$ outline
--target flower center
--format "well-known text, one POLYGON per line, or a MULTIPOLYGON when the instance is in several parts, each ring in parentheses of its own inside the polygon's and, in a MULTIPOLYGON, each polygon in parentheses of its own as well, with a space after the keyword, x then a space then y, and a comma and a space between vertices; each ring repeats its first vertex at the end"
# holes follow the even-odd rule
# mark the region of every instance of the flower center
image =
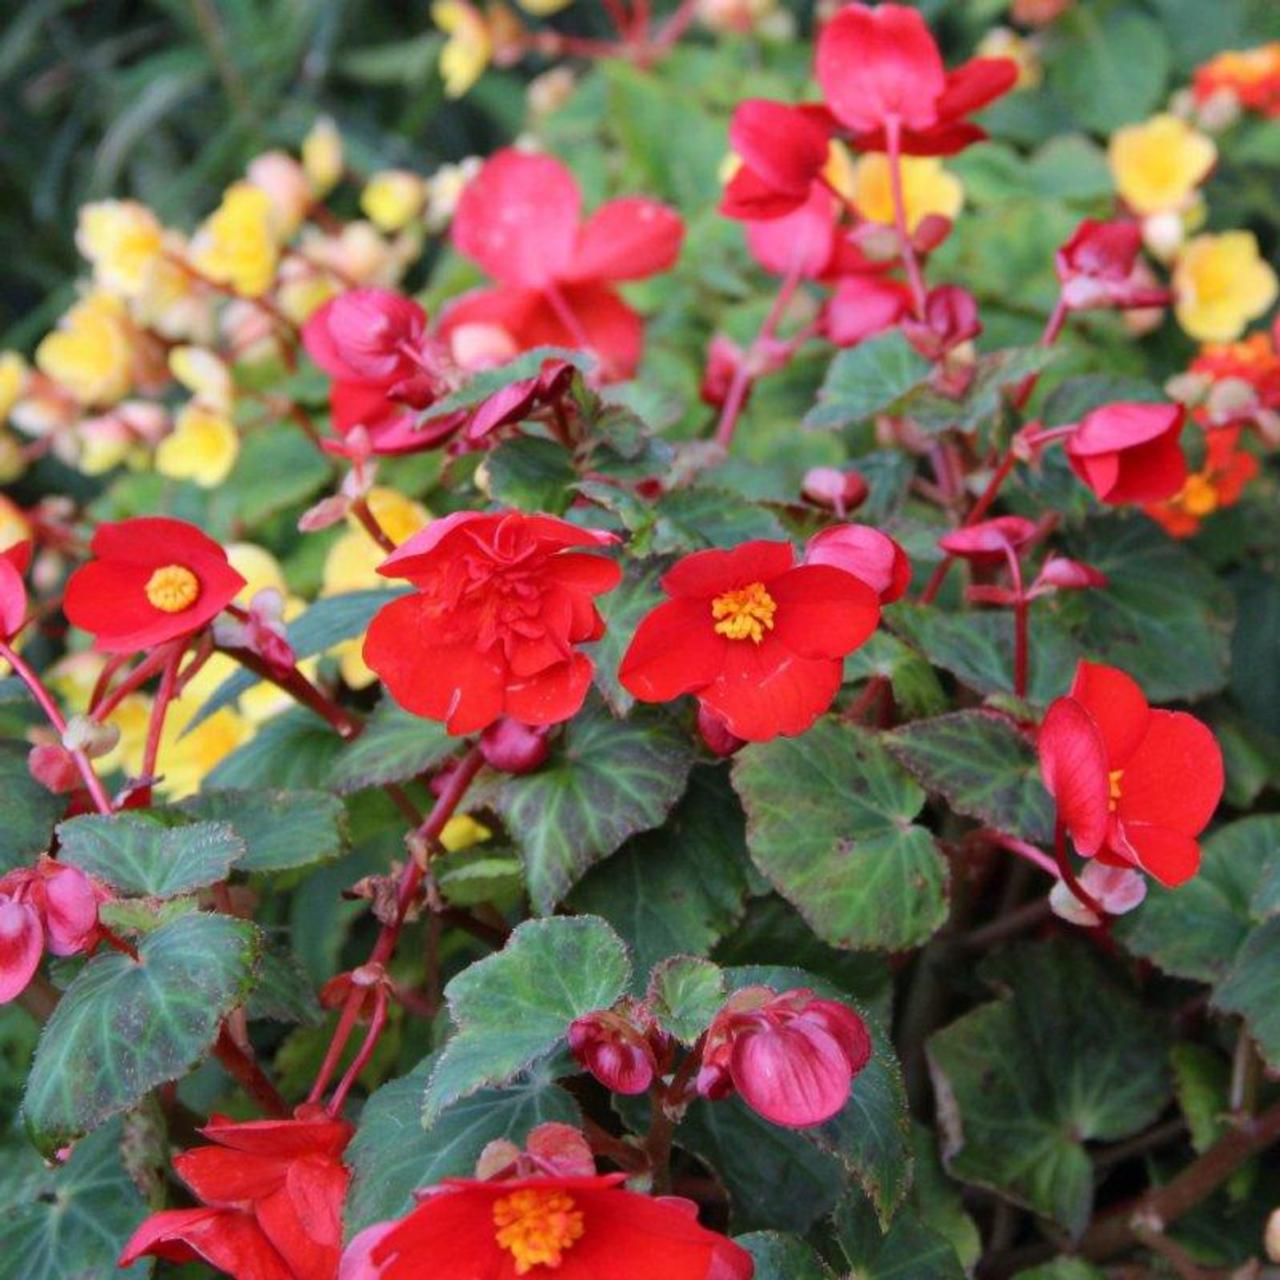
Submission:
POLYGON ((178 564, 170 564, 158 568, 151 574, 144 588, 146 596, 151 605, 165 613, 179 613, 191 607, 200 596, 200 582, 190 569, 178 564))
POLYGON ((1212 481, 1202 474, 1197 473, 1188 477, 1179 496, 1179 502, 1185 512, 1192 516, 1201 517, 1211 514, 1219 505, 1217 490, 1212 481))
POLYGON ((539 1265, 558 1269, 565 1251, 584 1235, 583 1213, 576 1209, 573 1199, 561 1190, 527 1188, 496 1201, 493 1208, 497 1243, 512 1254, 517 1275, 524 1275, 539 1265))
POLYGON ((757 644, 761 643, 765 631, 774 629, 775 602, 761 582, 754 582, 748 586, 723 593, 711 602, 712 617, 717 620, 714 627, 715 632, 734 640, 750 639, 757 644))
POLYGON ((1122 786, 1123 770, 1111 770, 1109 774, 1109 811, 1113 812, 1117 809, 1119 800, 1122 794, 1122 786))

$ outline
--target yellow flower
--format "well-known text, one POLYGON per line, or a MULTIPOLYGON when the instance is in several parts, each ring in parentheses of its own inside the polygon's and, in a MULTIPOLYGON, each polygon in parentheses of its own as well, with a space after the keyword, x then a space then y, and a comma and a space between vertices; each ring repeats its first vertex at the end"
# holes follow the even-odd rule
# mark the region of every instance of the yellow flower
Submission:
POLYGON ((13 483, 20 479, 27 469, 27 458, 22 443, 11 432, 0 430, 0 485, 13 483))
POLYGON ((230 473, 239 454, 240 440, 234 424, 223 414, 192 401, 178 412, 172 433, 159 443, 155 452, 155 470, 170 479, 190 480, 200 487, 208 489, 218 486, 230 473))
POLYGON ((233 404, 234 388, 231 372, 224 361, 214 352, 202 347, 192 346, 178 346, 170 351, 168 361, 170 371, 174 378, 195 396, 207 408, 229 412, 233 404))
POLYGON ((163 251, 164 232, 162 226, 147 207, 135 201, 106 200, 85 205, 79 211, 76 241, 79 251, 93 264, 95 281, 104 288, 130 298, 140 295, 146 287, 151 273, 163 251))
POLYGON ((829 145, 828 158, 822 176, 846 201, 854 200, 857 178, 857 165, 848 147, 838 139, 832 139, 829 145))
POLYGON ((1277 274, 1260 255, 1254 234, 1245 230, 1194 237, 1178 257, 1172 278, 1176 295, 1175 314, 1184 331, 1199 341, 1228 342, 1240 337, 1249 321, 1263 314, 1277 298, 1278 288, 1277 274))
POLYGON ((1136 213, 1144 215, 1179 208, 1187 202, 1212 168, 1217 158, 1215 142, 1172 114, 1160 114, 1143 123, 1124 127, 1111 136, 1108 156, 1113 178, 1120 196, 1136 213))
POLYGON ((527 12, 536 16, 548 16, 564 10, 573 0, 516 0, 521 8, 527 12))
POLYGON ((2 351, 0 355, 0 424, 5 424, 14 405, 22 395, 26 385, 28 376, 28 367, 23 357, 15 351, 2 351))
POLYGON ((43 339, 36 350, 36 363, 40 370, 64 388, 82 405, 110 405, 124 397, 130 389, 133 351, 133 336, 123 302, 112 294, 97 290, 87 295, 63 316, 57 329, 43 339))
MULTIPOLYGON (((349 529, 329 549, 323 570, 321 595, 328 596, 359 590, 388 587, 388 580, 377 574, 376 569, 388 554, 369 536, 355 516, 347 515, 349 529)), ((427 525, 430 516, 423 506, 390 489, 375 486, 366 497, 369 508, 391 540, 399 544, 427 525)))
POLYGON ((321 198, 328 194, 339 182, 344 171, 343 146, 341 136, 333 120, 328 117, 320 117, 315 123, 303 141, 301 148, 302 165, 315 196, 321 198))
MULTIPOLYGON (((960 180, 943 168, 941 161, 933 157, 904 157, 902 161, 903 199, 909 231, 914 231, 925 217, 936 214, 953 220, 963 204, 964 190, 960 180)), ((853 203, 863 218, 886 225, 894 225, 894 214, 889 162, 884 154, 870 153, 856 161, 853 177, 853 203)))
POLYGON ((421 213, 427 197, 427 184, 419 175, 405 170, 387 170, 375 174, 363 189, 360 199, 361 208, 379 230, 390 234, 402 230, 421 213))
POLYGON ((245 717, 230 707, 223 707, 189 731, 184 732, 199 709, 202 701, 185 694, 170 706, 161 735, 157 769, 162 776, 156 788, 167 800, 179 800, 198 791, 202 782, 223 759, 253 736, 254 728, 245 717))
POLYGON ((100 773, 108 774, 118 769, 127 775, 136 777, 141 773, 152 708, 152 699, 146 694, 132 693, 125 696, 107 717, 107 723, 117 728, 121 734, 114 747, 95 762, 100 773))
POLYGON ((206 275, 248 297, 260 297, 268 291, 274 279, 278 256, 270 199, 262 189, 247 182, 239 182, 228 188, 217 211, 205 222, 192 245, 195 266, 206 275))
POLYGON ((492 835, 492 831, 466 813, 449 818, 441 833, 440 840, 446 851, 452 853, 461 851, 488 840, 492 835))
POLYGON ((272 588, 279 592, 283 598, 288 592, 282 567, 276 557, 266 549, 250 542, 239 542, 226 545, 225 549, 231 565, 247 582, 235 598, 235 603, 246 607, 260 590, 272 588))
POLYGON ((1043 68, 1038 51, 1034 43, 1009 27, 994 27, 986 33, 977 46, 976 55, 985 58, 1008 58, 1018 66, 1018 76, 1014 87, 1019 90, 1037 88, 1043 80, 1043 68))
POLYGON ((436 0, 431 9, 432 20, 448 37, 440 55, 440 67, 446 95, 455 98, 463 96, 482 75, 492 56, 493 44, 489 28, 482 13, 466 0, 436 0))

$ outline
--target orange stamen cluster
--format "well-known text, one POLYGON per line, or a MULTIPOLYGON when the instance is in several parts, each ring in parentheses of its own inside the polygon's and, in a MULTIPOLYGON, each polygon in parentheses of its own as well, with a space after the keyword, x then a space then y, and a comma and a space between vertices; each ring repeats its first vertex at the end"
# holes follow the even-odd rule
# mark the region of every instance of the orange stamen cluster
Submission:
POLYGON ((716 621, 714 631, 733 640, 749 639, 758 645, 763 639, 765 631, 773 629, 777 604, 760 581, 744 587, 726 592, 712 600, 712 616, 716 621))
POLYGON ((584 1216, 570 1195, 559 1189, 525 1188, 499 1200, 492 1207, 497 1243, 513 1256, 517 1275, 523 1276, 537 1266, 558 1268, 565 1252, 585 1234, 584 1216))
POLYGON ((151 574, 144 588, 147 599, 151 605, 162 612, 172 614, 182 612, 195 604, 200 595, 200 583, 195 574, 184 565, 170 564, 158 568, 151 574))
POLYGON ((1108 807, 1110 812, 1115 812, 1122 794, 1122 788, 1123 770, 1111 770, 1109 774, 1109 802, 1108 807))

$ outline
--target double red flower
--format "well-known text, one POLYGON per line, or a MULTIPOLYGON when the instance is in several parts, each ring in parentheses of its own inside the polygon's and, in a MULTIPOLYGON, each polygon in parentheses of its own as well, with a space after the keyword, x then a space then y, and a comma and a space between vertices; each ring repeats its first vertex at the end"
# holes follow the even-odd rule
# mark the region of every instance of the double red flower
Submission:
POLYGON ((728 1239, 699 1225, 694 1203, 670 1197, 655 1198, 622 1189, 626 1175, 570 1176, 554 1174, 487 1181, 451 1179, 432 1191, 403 1219, 369 1228, 351 1243, 342 1261, 341 1280, 475 1280, 512 1280, 555 1276, 559 1280, 751 1280, 755 1268, 749 1253, 728 1239))
POLYGON ((240 1280, 336 1280, 342 1242, 342 1209, 350 1176, 341 1156, 354 1130, 345 1121, 329 1118, 318 1108, 300 1108, 295 1119, 237 1122, 215 1115, 201 1131, 214 1145, 192 1149, 173 1158, 175 1169, 203 1206, 155 1213, 141 1224, 119 1257, 122 1268, 147 1255, 175 1262, 204 1262, 240 1280))
POLYGON ((794 548, 787 542, 749 541, 732 550, 705 550, 680 559, 663 577, 660 585, 672 599, 651 611, 641 623, 620 665, 619 680, 640 701, 663 702, 690 692, 737 737, 751 742, 804 732, 829 705, 841 685, 843 657, 860 646, 876 628, 881 610, 878 595, 866 582, 832 563, 796 565, 794 548))
POLYGON ((77 570, 68 581, 62 607, 70 623, 94 635, 97 650, 109 653, 127 653, 146 649, 199 630, 231 602, 246 581, 230 564, 223 548, 192 525, 172 518, 146 517, 99 525, 90 544, 96 558, 77 570))
POLYGON ((720 1100, 737 1091, 752 1109, 775 1124, 801 1128, 825 1122, 842 1109, 849 1100, 852 1084, 871 1058, 872 1044, 864 1022, 854 1010, 841 1002, 815 997, 812 991, 799 989, 779 994, 767 987, 750 987, 735 993, 709 1026, 696 1088, 702 1096, 720 1100))
POLYGON ((451 229, 456 250, 483 268, 500 286, 465 295, 444 312, 440 333, 446 338, 463 326, 480 325, 500 329, 522 350, 548 345, 591 350, 601 359, 605 376, 613 379, 630 377, 640 358, 643 336, 641 319, 613 288, 614 282, 644 278, 669 269, 679 255, 684 224, 674 209, 648 198, 628 197, 609 201, 583 222, 581 193, 571 172, 557 159, 507 148, 492 156, 461 196, 451 229))
POLYGON ((1077 852, 1112 866, 1137 866, 1168 886, 1176 886, 1196 874, 1201 854, 1196 838, 1208 823, 1221 799, 1224 779, 1221 751, 1211 730, 1188 713, 1151 709, 1140 687, 1127 673, 1112 667, 1081 661, 1069 694, 1051 704, 1039 732, 1038 748, 1044 784, 1057 801, 1059 820, 1071 834, 1077 852))
POLYGON ((484 728, 505 714, 526 725, 554 724, 572 716, 583 704, 594 667, 591 660, 574 646, 600 638, 605 627, 592 599, 618 585, 621 574, 617 563, 581 549, 597 550, 615 541, 613 535, 579 527, 554 517, 510 512, 491 513, 461 512, 432 522, 393 553, 378 569, 384 576, 407 579, 418 589, 386 605, 374 618, 365 641, 364 657, 398 703, 413 713, 445 722, 450 733, 465 735, 484 728))

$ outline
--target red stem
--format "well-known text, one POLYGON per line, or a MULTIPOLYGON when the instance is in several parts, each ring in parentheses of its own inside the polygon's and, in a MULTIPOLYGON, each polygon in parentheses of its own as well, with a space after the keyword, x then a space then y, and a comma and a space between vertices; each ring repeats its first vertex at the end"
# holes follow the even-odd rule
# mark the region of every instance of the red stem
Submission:
POLYGON ((185 642, 173 647, 166 661, 157 695, 152 707, 140 776, 146 779, 154 778, 163 729, 169 707, 175 692, 179 666, 184 652, 185 642))
POLYGON ((385 987, 378 985, 374 995, 375 1003, 370 1025, 363 1044, 336 1088, 327 1109, 329 1116, 339 1115, 348 1093, 358 1077, 370 1060, 387 1019, 388 999, 385 987))
POLYGON ((398 545, 386 532, 369 506, 366 498, 362 496, 352 501, 351 509, 365 530, 378 546, 389 554, 395 551, 398 545))
MULTIPOLYGON (((5 641, 0 641, 0 658, 7 660, 15 674, 20 678, 61 738, 66 732, 66 721, 53 698, 33 669, 5 641)), ((70 754, 98 812, 107 816, 113 812, 113 806, 87 755, 82 750, 71 750, 70 754)))
POLYGON ((899 241, 900 253, 907 275, 917 318, 924 318, 926 303, 926 291, 908 226, 902 174, 901 123, 897 116, 890 116, 886 123, 886 148, 895 225, 899 241))
POLYGON ((213 1052, 223 1066, 269 1116, 284 1117, 289 1115, 289 1108, 282 1096, 257 1062, 252 1058, 237 1044, 224 1025, 220 1030, 213 1052))
POLYGON ((95 720, 102 723, 130 693, 135 691, 164 667, 168 657, 170 646, 164 644, 142 660, 117 686, 105 693, 100 702, 91 703, 91 712, 95 720))
POLYGON ((295 667, 284 673, 275 669, 249 649, 219 646, 220 650, 263 679, 272 683, 321 717, 342 737, 349 740, 359 735, 363 726, 357 718, 329 698, 315 686, 295 667))

